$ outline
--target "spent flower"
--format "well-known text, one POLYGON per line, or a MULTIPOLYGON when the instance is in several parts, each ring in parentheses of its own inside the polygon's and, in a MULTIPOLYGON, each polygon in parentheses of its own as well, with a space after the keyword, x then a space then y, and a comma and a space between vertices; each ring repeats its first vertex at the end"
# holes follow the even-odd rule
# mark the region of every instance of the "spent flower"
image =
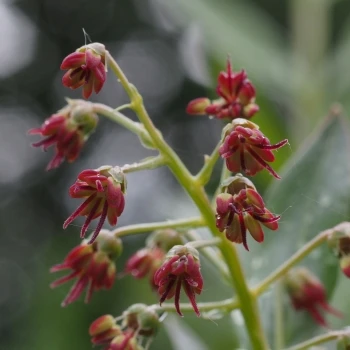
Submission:
POLYGON ((324 318, 319 309, 321 309, 334 315, 341 318, 342 316, 341 312, 335 309, 328 304, 326 296, 326 292, 324 287, 318 278, 305 268, 294 268, 284 277, 284 283, 287 291, 291 299, 292 305, 296 311, 304 310, 308 312, 315 322, 324 327, 328 327, 324 318))
POLYGON ((280 177, 272 168, 268 163, 273 162, 275 159, 274 155, 272 151, 280 148, 289 142, 287 139, 281 141, 276 144, 272 145, 269 140, 259 129, 258 125, 247 120, 241 118, 232 121, 232 123, 226 126, 223 131, 222 143, 219 150, 220 155, 225 160, 227 168, 232 172, 238 172, 242 171, 249 176, 253 176, 258 172, 264 169, 268 170, 275 178, 280 179, 280 177))
POLYGON ((126 181, 125 176, 119 167, 104 166, 95 170, 91 169, 85 170, 80 173, 77 180, 69 189, 69 193, 72 198, 84 198, 85 200, 70 216, 64 223, 63 228, 66 228, 73 220, 79 216, 86 216, 85 222, 81 229, 81 238, 84 238, 87 230, 93 219, 100 217, 96 228, 89 242, 93 243, 100 231, 107 217, 109 223, 113 226, 117 224, 118 217, 122 214, 125 204, 124 196, 126 191, 126 181))
POLYGON ((106 72, 107 68, 106 63, 106 53, 105 46, 99 43, 90 43, 92 44, 85 45, 67 56, 63 61, 60 68, 63 70, 68 70, 64 75, 62 79, 63 85, 72 89, 76 89, 83 86, 83 95, 87 100, 91 95, 93 90, 97 93, 99 93, 103 86, 106 80, 106 72))
POLYGON ((63 270, 72 270, 71 273, 53 282, 50 287, 55 288, 71 280, 77 279, 75 283, 62 303, 62 306, 66 306, 78 299, 85 289, 87 289, 85 300, 86 303, 90 301, 93 292, 103 289, 110 289, 113 285, 116 275, 116 270, 115 259, 121 254, 122 248, 122 244, 120 239, 114 237, 109 231, 102 231, 96 241, 92 244, 83 243, 69 252, 62 263, 52 267, 50 271, 55 272, 63 270))
POLYGON ((176 310, 180 316, 183 316, 180 309, 180 295, 182 286, 187 296, 188 297, 197 316, 200 316, 200 312, 197 306, 196 299, 196 294, 201 294, 203 287, 203 280, 200 269, 199 251, 188 245, 183 246, 177 245, 172 248, 168 253, 166 259, 161 267, 156 272, 154 276, 154 281, 158 288, 158 292, 160 296, 160 305, 167 299, 175 298, 175 306, 176 310))

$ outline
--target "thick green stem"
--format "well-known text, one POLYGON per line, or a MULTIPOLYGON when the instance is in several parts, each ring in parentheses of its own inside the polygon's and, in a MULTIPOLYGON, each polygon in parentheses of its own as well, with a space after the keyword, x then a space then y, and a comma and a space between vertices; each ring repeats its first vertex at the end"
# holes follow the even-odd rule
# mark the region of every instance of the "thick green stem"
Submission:
POLYGON ((160 222, 145 223, 130 225, 118 228, 111 232, 117 237, 127 236, 128 235, 154 231, 156 230, 172 228, 182 228, 189 227, 193 228, 198 227, 202 227, 206 225, 205 221, 200 217, 189 217, 191 218, 175 220, 171 220, 160 222))
POLYGON ((262 327, 255 297, 248 288, 238 255, 237 251, 234 245, 225 238, 216 228, 215 216, 208 198, 202 186, 198 186, 194 178, 182 162, 177 155, 165 141, 153 124, 143 104, 142 98, 134 86, 130 84, 122 71, 112 57, 109 57, 109 64, 130 97, 133 110, 135 111, 140 121, 148 132, 152 140, 154 145, 159 151, 168 161, 168 165, 171 170, 179 182, 197 206, 206 222, 207 225, 213 234, 221 238, 221 243, 219 247, 226 262, 231 276, 233 286, 235 289, 241 306, 241 310, 245 321, 247 330, 251 341, 252 349, 259 350, 265 350, 269 349, 262 327))
POLYGON ((149 170, 154 169, 166 164, 164 157, 160 155, 156 156, 158 157, 151 157, 147 158, 140 162, 131 164, 125 164, 121 169, 124 173, 128 173, 133 172, 144 170, 149 170))
POLYGON ((341 330, 337 331, 332 331, 322 335, 318 336, 317 336, 306 341, 293 346, 286 349, 284 350, 304 350, 309 349, 313 346, 319 345, 330 341, 343 339, 341 338, 350 336, 350 334, 349 330, 341 330))
POLYGON ((284 327, 283 306, 283 299, 282 301, 283 293, 283 287, 282 283, 278 283, 276 286, 275 290, 274 311, 275 334, 274 335, 275 343, 275 348, 276 350, 280 350, 284 348, 284 343, 285 345, 284 338, 284 331, 285 331, 284 327))
MULTIPOLYGON (((239 302, 235 299, 229 299, 223 300, 221 301, 196 303, 201 312, 216 310, 221 310, 225 312, 228 312, 232 310, 236 309, 240 307, 239 302)), ((163 303, 161 306, 157 305, 153 305, 152 307, 157 310, 173 312, 177 312, 176 311, 174 304, 168 303, 163 303)), ((192 304, 188 303, 181 303, 180 306, 181 311, 186 312, 193 312, 193 308, 192 304)))
POLYGON ((254 288, 254 294, 257 296, 263 293, 272 284, 285 275, 290 269, 324 242, 332 231, 333 230, 326 230, 318 234, 314 239, 309 242, 299 250, 291 257, 278 268, 262 281, 258 286, 254 288))

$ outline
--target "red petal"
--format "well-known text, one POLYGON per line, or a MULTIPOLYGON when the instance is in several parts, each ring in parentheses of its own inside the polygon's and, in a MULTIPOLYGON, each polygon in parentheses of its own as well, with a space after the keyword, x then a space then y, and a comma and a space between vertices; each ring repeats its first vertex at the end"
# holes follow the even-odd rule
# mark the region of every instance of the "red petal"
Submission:
POLYGON ((94 205, 90 211, 83 226, 82 227, 80 234, 80 238, 84 238, 87 230, 91 222, 94 217, 99 206, 102 200, 101 198, 96 199, 96 200, 94 205))
POLYGON ((182 317, 183 317, 183 314, 181 313, 180 306, 180 295, 182 283, 182 281, 180 277, 177 281, 175 293, 175 307, 178 314, 182 317))
POLYGON ((91 70, 97 67, 101 62, 101 56, 99 55, 94 54, 90 49, 87 49, 85 52, 85 60, 87 68, 91 70))
POLYGON ((200 312, 197 306, 195 294, 192 287, 185 281, 183 281, 183 286, 186 294, 189 299, 194 310, 198 317, 200 317, 200 312))
POLYGON ((92 237, 89 242, 89 244, 92 244, 94 242, 98 235, 101 230, 107 215, 108 208, 108 204, 106 200, 101 214, 101 217, 95 230, 92 237))
POLYGON ((64 70, 69 69, 73 69, 78 67, 85 63, 85 54, 82 52, 74 52, 70 54, 65 58, 64 59, 61 64, 60 69, 64 70))

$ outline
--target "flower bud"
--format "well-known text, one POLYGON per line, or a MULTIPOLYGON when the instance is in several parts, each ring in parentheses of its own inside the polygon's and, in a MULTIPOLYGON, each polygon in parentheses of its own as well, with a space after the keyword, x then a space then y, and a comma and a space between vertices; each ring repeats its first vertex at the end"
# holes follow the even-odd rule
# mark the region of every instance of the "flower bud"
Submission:
POLYGON ((140 335, 149 337, 153 336, 157 333, 160 323, 158 314, 151 308, 144 304, 134 304, 126 310, 123 314, 124 318, 123 325, 138 332, 140 335))
POLYGON ((161 229, 163 230, 158 230, 153 232, 148 238, 146 242, 146 246, 149 247, 157 247, 161 249, 166 252, 170 250, 173 246, 183 244, 183 240, 181 235, 177 230, 171 229, 161 229))
POLYGON ((99 250, 109 255, 112 259, 116 259, 117 258, 122 254, 123 248, 122 240, 118 237, 115 237, 111 231, 105 230, 101 230, 96 240, 98 247, 99 250))
POLYGON ((122 334, 121 328, 117 325, 113 316, 111 315, 103 315, 97 319, 90 325, 89 332, 90 336, 92 337, 91 342, 95 345, 99 345, 108 344, 118 335, 122 334))
POLYGON ((238 194, 240 190, 245 189, 251 189, 256 191, 255 185, 250 180, 239 173, 235 174, 237 175, 228 178, 224 180, 221 184, 221 190, 222 192, 226 192, 232 195, 238 194))
POLYGON ((199 98, 192 100, 187 106, 186 111, 188 114, 195 115, 201 115, 206 114, 206 109, 210 104, 210 100, 207 98, 199 98))

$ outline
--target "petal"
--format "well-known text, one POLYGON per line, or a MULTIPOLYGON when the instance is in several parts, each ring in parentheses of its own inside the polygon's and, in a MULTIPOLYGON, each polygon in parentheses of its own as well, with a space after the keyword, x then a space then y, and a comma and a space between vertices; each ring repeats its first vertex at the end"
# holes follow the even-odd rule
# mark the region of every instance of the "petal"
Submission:
POLYGON ((180 306, 180 295, 182 283, 182 281, 180 277, 177 281, 175 292, 175 308, 178 314, 182 317, 183 317, 183 314, 181 313, 180 306))
POLYGON ((69 69, 73 69, 78 67, 85 63, 85 54, 82 52, 74 52, 65 57, 61 64, 60 69, 64 70, 69 69))
POLYGON ((84 238, 87 230, 91 222, 95 215, 98 208, 99 207, 102 200, 101 198, 97 198, 86 219, 84 224, 81 229, 80 234, 80 238, 84 238))
POLYGON ((100 219, 94 232, 92 236, 92 237, 88 243, 91 244, 94 242, 98 235, 101 230, 106 218, 108 209, 108 205, 107 201, 105 201, 101 215, 100 219))
POLYGON ((97 67, 101 62, 101 56, 93 53, 92 50, 88 49, 85 52, 85 60, 87 68, 91 70, 97 67))
POLYGON ((243 216, 245 217, 244 218, 245 224, 252 237, 258 242, 263 242, 264 238, 264 233, 259 222, 254 219, 251 215, 247 214, 243 216))
POLYGON ((94 80, 94 76, 90 75, 90 76, 86 82, 85 83, 83 89, 83 96, 86 100, 87 99, 91 96, 93 90, 94 80))
POLYGON ((186 294, 189 299, 194 310, 197 316, 200 317, 200 312, 197 306, 195 294, 192 287, 185 281, 183 281, 183 286, 186 294))
POLYGON ((62 303, 62 307, 64 307, 73 302, 77 300, 80 296, 87 285, 89 281, 89 279, 88 277, 84 275, 75 283, 69 292, 67 296, 62 303))

